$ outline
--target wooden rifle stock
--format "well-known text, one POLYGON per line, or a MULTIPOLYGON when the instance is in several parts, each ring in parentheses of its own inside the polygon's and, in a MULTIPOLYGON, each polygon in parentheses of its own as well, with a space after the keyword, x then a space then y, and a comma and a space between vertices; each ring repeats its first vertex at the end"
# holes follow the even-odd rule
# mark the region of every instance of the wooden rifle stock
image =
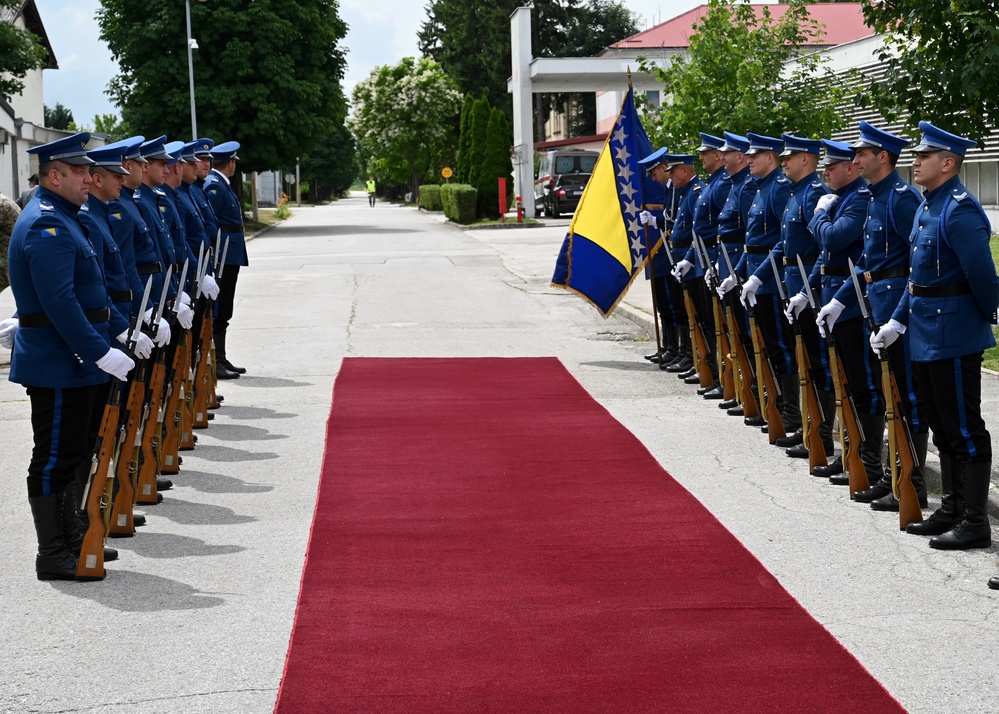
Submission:
POLYGON ((194 450, 194 443, 192 427, 193 417, 193 399, 194 395, 192 366, 193 356, 193 342, 194 336, 192 330, 186 330, 183 344, 184 352, 181 364, 182 373, 180 383, 182 390, 178 404, 179 418, 179 450, 194 450))
POLYGON ((119 408, 118 403, 119 387, 115 379, 105 408, 92 457, 90 473, 82 501, 89 520, 79 555, 76 577, 83 580, 99 580, 104 578, 104 545, 106 534, 104 511, 109 507, 113 485, 111 466, 119 428, 119 408))
POLYGON ((163 435, 160 452, 160 461, 159 466, 161 474, 177 474, 179 470, 179 452, 181 421, 180 407, 183 390, 183 372, 185 361, 185 349, 189 336, 189 331, 185 330, 181 338, 175 345, 171 364, 169 386, 166 393, 163 414, 163 435))
POLYGON ((805 442, 808 449, 810 471, 819 466, 828 466, 828 459, 818 431, 822 421, 821 409, 813 380, 810 373, 811 365, 801 332, 796 320, 795 346, 797 359, 800 390, 802 425, 805 432, 805 442), (807 419, 807 430, 805 423, 807 419))
POLYGON ((210 366, 212 339, 211 302, 206 298, 203 302, 203 311, 199 334, 199 346, 193 383, 194 395, 192 428, 197 429, 203 429, 208 427, 208 409, 211 403, 211 385, 210 366))
POLYGON ((694 349, 696 367, 701 387, 707 387, 713 382, 707 360, 707 342, 698 319, 698 315, 689 289, 681 281, 681 285, 684 295, 684 302, 690 324, 691 342, 694 349))
POLYGON ((735 299, 730 301, 727 315, 730 349, 734 347, 738 368, 734 375, 738 401, 743 407, 745 418, 757 418, 761 413, 756 399, 752 391, 752 381, 756 378, 744 345, 734 307, 735 299))
POLYGON ((900 530, 904 530, 909 523, 918 523, 922 521, 922 514, 918 500, 918 495, 911 479, 915 464, 914 450, 908 426, 900 413, 901 398, 897 383, 885 359, 882 363, 882 381, 885 397, 889 401, 886 405, 886 417, 888 421, 889 451, 888 455, 892 470, 892 483, 894 494, 899 502, 899 516, 900 530))
POLYGON ((764 404, 764 416, 767 423, 768 437, 771 444, 786 436, 786 431, 778 404, 778 391, 776 376, 768 356, 762 334, 753 313, 749 313, 749 319, 752 339, 756 356, 758 391, 764 404))
POLYGON ((142 365, 135 373, 130 385, 126 406, 124 429, 124 438, 115 459, 115 473, 118 484, 118 492, 114 499, 109 528, 109 535, 118 536, 130 536, 134 534, 133 509, 138 468, 137 441, 140 429, 145 392, 145 369, 142 365))
POLYGON ((843 465, 849 476, 849 488, 851 498, 856 492, 869 489, 870 485, 866 470, 860 455, 863 439, 858 416, 842 361, 838 356, 838 350, 833 336, 829 341, 829 347, 834 386, 837 390, 837 405, 840 424, 840 435, 843 451, 843 465))
POLYGON ((159 455, 162 436, 161 427, 162 404, 166 382, 165 349, 161 348, 150 375, 147 403, 144 412, 144 422, 141 446, 141 462, 136 493, 136 502, 142 504, 154 504, 158 503, 156 479, 159 474, 159 455))
POLYGON ((716 330, 716 363, 722 367, 720 381, 723 391, 723 399, 728 400, 734 399, 739 392, 736 383, 738 379, 738 371, 737 356, 732 352, 731 342, 726 330, 726 322, 720 298, 713 291, 712 303, 716 330))

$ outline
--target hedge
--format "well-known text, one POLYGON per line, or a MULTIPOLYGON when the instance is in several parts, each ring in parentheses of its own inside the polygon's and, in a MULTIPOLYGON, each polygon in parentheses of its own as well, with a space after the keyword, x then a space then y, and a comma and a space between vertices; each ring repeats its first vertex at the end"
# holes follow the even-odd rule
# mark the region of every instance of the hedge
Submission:
POLYGON ((441 192, 441 186, 437 184, 419 185, 419 205, 426 210, 431 211, 442 211, 441 192))
POLYGON ((448 219, 461 224, 469 224, 475 221, 476 215, 477 191, 472 186, 464 184, 446 184, 441 187, 441 201, 445 215, 448 219))

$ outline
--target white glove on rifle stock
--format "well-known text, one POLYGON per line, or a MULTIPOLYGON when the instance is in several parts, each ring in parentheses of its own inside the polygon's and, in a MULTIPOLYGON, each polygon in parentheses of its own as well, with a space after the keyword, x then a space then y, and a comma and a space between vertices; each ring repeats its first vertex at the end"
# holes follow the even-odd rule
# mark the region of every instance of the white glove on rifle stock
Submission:
POLYGON ((740 299, 744 306, 748 308, 755 306, 757 301, 755 295, 758 290, 762 285, 762 281, 756 276, 752 274, 743 285, 740 299))

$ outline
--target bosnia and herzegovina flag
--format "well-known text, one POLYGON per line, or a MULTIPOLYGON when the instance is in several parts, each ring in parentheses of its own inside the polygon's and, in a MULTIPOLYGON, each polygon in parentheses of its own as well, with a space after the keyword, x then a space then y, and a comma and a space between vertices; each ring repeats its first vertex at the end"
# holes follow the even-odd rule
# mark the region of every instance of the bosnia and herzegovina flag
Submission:
MULTIPOLYGON (((655 246, 646 244, 646 232, 637 217, 645 204, 662 206, 665 188, 645 175, 637 160, 652 153, 652 147, 635 109, 633 91, 630 87, 613 130, 606 141, 571 223, 560 252, 550 285, 570 290, 592 303, 605 318, 610 315, 648 259, 648 250, 655 246)), ((660 240, 658 231, 653 231, 656 240, 660 240)))

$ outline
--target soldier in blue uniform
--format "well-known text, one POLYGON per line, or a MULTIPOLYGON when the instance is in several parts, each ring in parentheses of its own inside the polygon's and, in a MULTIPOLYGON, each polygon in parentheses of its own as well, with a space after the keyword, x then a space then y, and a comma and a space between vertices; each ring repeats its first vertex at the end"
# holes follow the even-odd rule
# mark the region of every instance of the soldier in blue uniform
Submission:
POLYGON ((186 258, 189 262, 188 276, 184 290, 189 291, 194 282, 197 269, 197 253, 193 250, 187 235, 187 226, 178 202, 178 191, 182 182, 181 177, 181 158, 184 142, 174 141, 163 146, 170 158, 167 162, 164 184, 160 188, 162 194, 158 195, 161 209, 171 234, 177 263, 181 266, 186 258))
MULTIPOLYGON (((844 143, 821 139, 826 154, 822 162, 824 180, 833 193, 820 197, 808 228, 820 245, 820 256, 807 279, 818 306, 826 307, 845 284, 852 285, 848 261, 857 262, 862 254, 868 203, 867 184, 853 163, 854 150, 844 143)), ((851 310, 842 311, 832 318, 828 310, 816 316, 816 321, 823 338, 830 341, 834 324, 838 355, 843 364, 846 380, 852 391, 853 400, 865 432, 879 410, 877 394, 874 384, 875 377, 866 358, 868 351, 863 348, 868 338, 858 306, 854 305, 851 310)), ((849 484, 849 476, 843 473, 842 453, 826 466, 815 466, 812 475, 829 478, 836 485, 849 484)))
MULTIPOLYGON (((177 206, 185 228, 185 232, 190 250, 196 256, 202 251, 207 258, 208 264, 202 287, 206 295, 213 300, 217 298, 219 289, 215 280, 211 259, 213 245, 209 232, 209 223, 201 207, 197 202, 198 197, 205 201, 205 207, 210 215, 211 211, 203 194, 193 185, 197 178, 197 166, 200 161, 196 155, 197 148, 204 145, 199 141, 184 145, 179 166, 180 184, 176 192, 177 206)), ((214 223, 213 214, 211 218, 214 223)))
POLYGON ((943 504, 920 528, 907 527, 920 534, 938 533, 928 544, 940 550, 982 548, 991 546, 991 532, 987 511, 992 457, 991 438, 981 414, 981 369, 983 350, 995 345, 990 323, 999 303, 999 282, 990 249, 991 226, 983 208, 960 181, 959 172, 967 149, 976 144, 923 121, 918 124, 923 137, 914 149, 914 180, 924 188, 924 199, 917 213, 910 240, 910 270, 908 286, 891 318, 870 340, 875 351, 885 349, 904 332, 909 332, 912 366, 922 397, 926 418, 940 455, 942 472, 948 474, 951 490, 943 504))
POLYGON ((25 386, 30 402, 34 444, 27 479, 28 495, 38 542, 36 572, 38 579, 74 579, 77 563, 68 543, 79 540, 74 504, 66 499, 76 466, 89 456, 87 438, 92 421, 101 419, 109 387, 109 375, 124 381, 135 362, 119 348, 116 338, 128 333, 128 324, 112 305, 98 256, 77 219, 77 211, 87 200, 91 181, 85 147, 91 135, 82 133, 30 149, 39 159, 39 188, 16 223, 9 250, 10 282, 18 308, 19 328, 15 334, 9 380, 25 386))
MULTIPOLYGON (((854 164, 868 183, 868 188, 859 192, 867 204, 863 254, 855 264, 870 303, 875 323, 880 325, 888 321, 905 291, 909 260, 909 235, 920 199, 916 190, 900 178, 895 168, 899 156, 909 141, 862 121, 859 126, 860 138, 850 146, 856 151, 854 164)), ((880 366, 874 352, 868 352, 868 370, 872 373, 877 397, 877 412, 869 416, 861 415, 865 439, 860 452, 872 488, 854 494, 854 500, 871 505, 876 510, 898 511, 899 505, 892 492, 890 471, 881 465, 885 422, 885 402, 879 375, 880 366)), ((913 481, 925 506, 925 483, 923 472, 929 435, 917 397, 909 356, 908 335, 888 347, 888 359, 902 395, 906 420, 916 448, 916 460, 920 465, 913 474, 913 481)), ((851 281, 844 283, 818 315, 840 325, 844 313, 855 314, 859 309, 856 293, 851 281)), ((852 351, 844 356, 847 369, 854 368, 852 351)))
POLYGON ((770 252, 779 241, 781 234, 781 220, 790 195, 791 182, 785 177, 779 166, 778 155, 783 149, 783 140, 748 132, 749 147, 746 151, 751 174, 757 179, 757 192, 750 207, 746 228, 744 252, 735 268, 745 279, 740 298, 744 306, 755 306, 755 316, 774 370, 780 383, 782 394, 782 420, 786 429, 793 432, 801 427, 801 416, 796 396, 798 383, 790 353, 794 346, 786 340, 783 324, 782 309, 768 258, 770 252), (764 281, 768 273, 770 277, 769 283, 764 281))
POLYGON ((218 281, 220 290, 217 305, 217 313, 213 323, 213 337, 216 348, 217 362, 217 376, 220 380, 237 378, 247 370, 236 366, 227 358, 226 333, 233 314, 234 296, 240 268, 248 265, 243 225, 242 207, 238 197, 230 184, 230 180, 236 173, 237 152, 240 147, 239 142, 231 141, 216 145, 212 150, 213 164, 212 171, 205 180, 204 191, 218 221, 220 233, 218 250, 222 251, 228 241, 225 260, 225 267, 218 281))
MULTIPOLYGON (((749 141, 744 137, 725 131, 725 142, 721 149, 725 162, 725 167, 731 178, 732 186, 718 219, 718 235, 719 249, 725 250, 733 267, 738 263, 744 249, 749 210, 757 191, 757 180, 750 172, 745 152, 749 149, 749 141)), ((751 357, 754 353, 745 311, 739 301, 732 301, 740 327, 744 346, 751 357)), ((716 266, 722 283, 717 290, 721 298, 736 285, 735 278, 728 275, 728 264, 720 256, 716 266)), ((731 416, 744 416, 743 408, 734 400, 719 402, 720 407, 726 409, 731 416)), ((754 422, 761 427, 765 420, 760 417, 754 422)), ((727 304, 725 309, 733 309, 727 304)))
POLYGON ((185 148, 185 153, 192 153, 197 160, 195 164, 195 180, 189 185, 189 190, 204 219, 207 232, 213 246, 217 240, 219 228, 218 221, 204 193, 204 181, 211 171, 211 151, 215 144, 211 138, 200 138, 187 146, 192 148, 185 148))

